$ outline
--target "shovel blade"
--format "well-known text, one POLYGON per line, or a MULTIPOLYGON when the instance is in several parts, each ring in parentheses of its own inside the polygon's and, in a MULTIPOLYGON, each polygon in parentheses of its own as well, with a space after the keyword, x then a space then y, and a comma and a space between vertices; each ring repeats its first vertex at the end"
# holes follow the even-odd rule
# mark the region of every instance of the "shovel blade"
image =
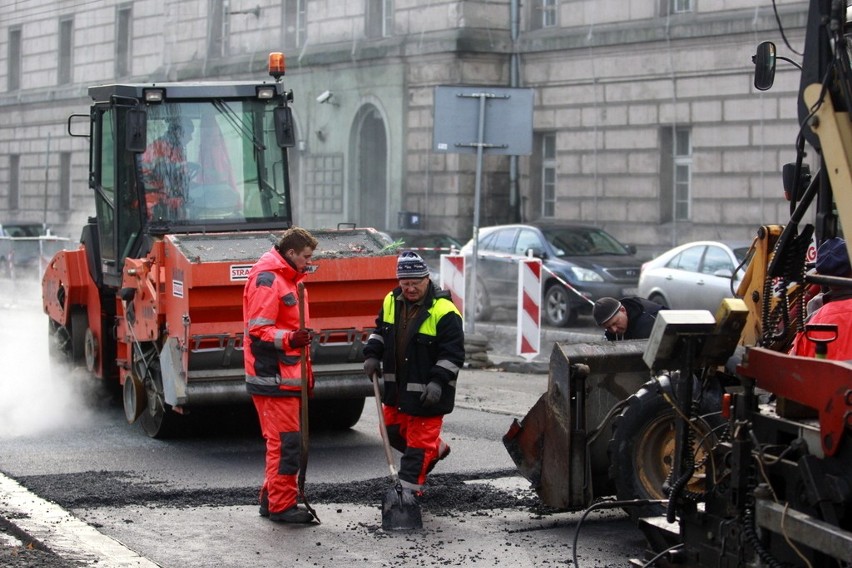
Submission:
POLYGON ((420 507, 412 493, 403 491, 398 487, 392 487, 385 493, 382 504, 382 528, 385 530, 414 530, 422 528, 422 517, 420 507))

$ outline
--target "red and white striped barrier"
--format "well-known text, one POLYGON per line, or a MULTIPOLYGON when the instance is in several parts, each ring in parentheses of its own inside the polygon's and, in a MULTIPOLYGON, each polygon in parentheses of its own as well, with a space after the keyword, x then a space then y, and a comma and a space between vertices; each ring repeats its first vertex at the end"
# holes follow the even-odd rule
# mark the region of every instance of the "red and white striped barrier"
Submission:
POLYGON ((516 353, 529 361, 540 353, 541 318, 542 263, 540 259, 529 258, 519 261, 518 287, 517 334, 516 353))
POLYGON ((440 276, 441 280, 440 284, 441 288, 450 291, 453 301, 464 318, 465 312, 465 257, 460 254, 442 254, 440 257, 440 276))

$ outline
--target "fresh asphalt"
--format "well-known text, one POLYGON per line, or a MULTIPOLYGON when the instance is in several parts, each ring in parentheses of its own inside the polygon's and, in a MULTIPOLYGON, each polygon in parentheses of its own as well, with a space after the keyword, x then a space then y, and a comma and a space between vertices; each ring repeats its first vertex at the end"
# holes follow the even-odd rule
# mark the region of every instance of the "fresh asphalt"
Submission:
MULTIPOLYGON (((93 565, 115 567, 154 567, 158 565, 134 552, 115 539, 103 534, 57 505, 40 498, 12 479, 0 473, 0 548, 38 547, 48 551, 61 562, 49 565, 62 566, 61 558, 67 558, 70 565, 93 565)), ((547 375, 548 361, 554 342, 585 342, 602 340, 602 334, 594 328, 588 326, 569 329, 543 328, 541 335, 541 351, 535 356, 527 359, 513 354, 516 341, 516 328, 514 322, 504 320, 495 322, 476 322, 473 331, 474 336, 485 338, 488 344, 488 369, 466 368, 464 374, 480 375, 481 380, 499 383, 501 370, 511 374, 547 375)), ((494 412, 524 415, 547 383, 543 376, 529 392, 511 397, 513 401, 507 404, 497 400, 484 403, 494 412)), ((458 406, 466 405, 464 393, 460 391, 458 406)), ((48 565, 45 559, 33 564, 11 564, 16 565, 48 565)), ((482 408, 482 401, 478 397, 477 407, 482 408)), ((3 555, 5 561, 11 561, 10 556, 3 555)))

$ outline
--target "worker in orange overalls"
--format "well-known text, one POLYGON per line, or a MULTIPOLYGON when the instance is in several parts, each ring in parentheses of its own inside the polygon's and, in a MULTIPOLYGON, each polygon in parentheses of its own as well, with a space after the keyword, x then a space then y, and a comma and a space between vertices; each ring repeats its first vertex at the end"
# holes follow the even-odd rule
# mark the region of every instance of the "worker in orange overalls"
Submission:
MULTIPOLYGON (((818 306, 819 302, 809 303, 809 309, 813 309, 815 304, 819 308, 808 315, 807 324, 837 324, 837 339, 828 344, 826 358, 834 360, 852 360, 852 288, 844 287, 829 287, 821 297, 821 307, 818 306)), ((818 248, 815 268, 817 274, 829 276, 852 278, 852 269, 845 239, 836 237, 825 240, 818 248)), ((789 353, 800 357, 815 357, 816 344, 808 339, 804 332, 798 332, 789 353)))
POLYGON ((311 344, 306 293, 304 304, 304 328, 300 324, 298 285, 305 277, 318 241, 305 229, 295 227, 286 230, 277 245, 263 255, 250 271, 243 293, 243 309, 245 328, 244 357, 246 385, 258 414, 262 433, 266 443, 265 477, 260 494, 260 515, 281 523, 310 523, 315 520, 311 512, 297 506, 297 477, 300 465, 301 434, 300 425, 301 386, 303 380, 308 380, 311 389, 313 380, 309 359, 306 378, 301 373, 302 348, 311 344))
POLYGON ((173 219, 180 218, 180 214, 191 178, 198 173, 198 165, 191 165, 187 162, 186 147, 191 140, 194 130, 193 122, 187 118, 174 118, 169 121, 166 132, 148 145, 145 151, 139 158, 149 218, 166 218, 173 219))

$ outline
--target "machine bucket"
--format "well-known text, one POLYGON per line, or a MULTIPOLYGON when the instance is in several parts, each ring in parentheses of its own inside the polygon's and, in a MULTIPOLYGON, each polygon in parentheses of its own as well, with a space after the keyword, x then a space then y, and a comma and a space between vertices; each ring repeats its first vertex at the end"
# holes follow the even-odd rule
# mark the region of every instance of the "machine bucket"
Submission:
POLYGON ((522 476, 529 480, 544 505, 563 510, 585 508, 597 497, 611 494, 608 466, 607 446, 611 435, 611 418, 617 406, 648 379, 648 373, 638 373, 634 370, 643 368, 642 357, 646 341, 627 341, 613 343, 555 344, 550 359, 548 388, 522 420, 515 419, 503 439, 503 443, 522 476))

